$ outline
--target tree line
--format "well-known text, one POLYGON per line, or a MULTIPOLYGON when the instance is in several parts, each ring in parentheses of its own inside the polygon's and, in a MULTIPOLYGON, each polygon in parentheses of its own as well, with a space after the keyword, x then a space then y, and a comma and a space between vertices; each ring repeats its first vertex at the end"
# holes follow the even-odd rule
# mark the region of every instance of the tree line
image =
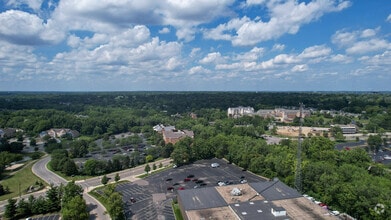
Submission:
POLYGON ((4 217, 11 220, 23 218, 33 215, 43 214, 55 212, 61 212, 61 216, 63 220, 84 219, 88 219, 89 215, 86 203, 82 196, 83 190, 80 186, 76 185, 74 182, 70 182, 66 185, 56 186, 51 185, 45 196, 41 196, 37 198, 32 195, 26 200, 21 198, 18 202, 16 199, 9 199, 7 204, 5 207, 4 217))

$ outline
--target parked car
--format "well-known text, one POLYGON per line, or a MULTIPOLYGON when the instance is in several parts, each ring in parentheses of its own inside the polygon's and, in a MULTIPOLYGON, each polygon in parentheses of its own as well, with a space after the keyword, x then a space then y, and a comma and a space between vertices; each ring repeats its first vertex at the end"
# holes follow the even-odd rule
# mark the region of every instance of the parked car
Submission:
POLYGON ((220 166, 218 163, 212 163, 211 166, 212 168, 216 168, 220 166))

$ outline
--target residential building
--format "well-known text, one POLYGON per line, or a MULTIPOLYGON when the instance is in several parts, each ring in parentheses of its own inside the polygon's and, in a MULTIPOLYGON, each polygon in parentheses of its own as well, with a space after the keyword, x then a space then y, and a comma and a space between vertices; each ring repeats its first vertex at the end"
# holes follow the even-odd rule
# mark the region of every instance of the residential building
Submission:
POLYGON ((3 138, 11 138, 16 136, 16 132, 20 130, 13 128, 3 128, 1 129, 0 130, 0 137, 3 138))
MULTIPOLYGON (((80 136, 80 133, 78 131, 64 128, 57 129, 53 128, 47 131, 47 135, 48 135, 53 138, 60 138, 65 136, 66 135, 71 135, 72 138, 75 138, 80 136)), ((42 131, 41 133, 43 134, 42 131)))

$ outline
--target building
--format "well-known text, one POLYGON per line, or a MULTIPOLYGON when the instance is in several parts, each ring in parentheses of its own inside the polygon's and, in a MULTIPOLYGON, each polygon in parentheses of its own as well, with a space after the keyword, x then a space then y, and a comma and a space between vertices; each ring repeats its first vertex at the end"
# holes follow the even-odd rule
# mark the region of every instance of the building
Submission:
MULTIPOLYGON (((48 135, 53 138, 58 138, 65 137, 63 136, 69 135, 73 138, 79 137, 80 135, 80 133, 78 131, 69 129, 62 128, 58 129, 53 128, 47 131, 47 135, 48 135)), ((44 134, 43 132, 40 133, 44 134)))
POLYGON ((260 219, 264 220, 295 219, 336 219, 335 216, 330 215, 328 211, 316 204, 312 201, 304 197, 294 189, 277 180, 272 181, 249 183, 233 185, 209 187, 185 190, 178 191, 178 203, 183 217, 187 220, 212 219, 225 219, 257 220, 260 219))
MULTIPOLYGON (((244 107, 238 106, 240 107, 232 108, 228 108, 228 112, 227 110, 228 117, 236 118, 244 116, 252 116, 257 115, 264 118, 273 118, 277 121, 288 123, 291 123, 296 117, 300 117, 300 110, 298 109, 285 109, 281 108, 271 109, 261 109, 256 112, 254 112, 254 108, 250 107, 244 107)), ((311 115, 311 111, 307 109, 303 109, 302 112, 302 116, 303 118, 307 117, 311 115)))
POLYGON ((163 129, 162 132, 163 136, 163 140, 164 140, 166 144, 170 143, 174 144, 180 140, 186 137, 194 138, 194 132, 189 130, 179 130, 173 129, 175 130, 169 130, 163 129))
POLYGON ((162 124, 160 124, 153 127, 153 130, 163 135, 163 140, 164 140, 166 144, 170 143, 174 144, 180 140, 186 137, 194 138, 194 132, 190 130, 178 130, 174 127, 176 126, 165 126, 162 124))
POLYGON ((236 118, 241 117, 247 115, 253 115, 254 113, 254 108, 250 107, 244 107, 241 106, 233 108, 228 108, 228 117, 236 118))
POLYGON ((14 128, 4 128, 0 129, 0 137, 3 138, 10 138, 15 137, 17 132, 21 130, 19 130, 14 128))
POLYGON ((353 134, 357 133, 358 129, 356 125, 352 124, 348 124, 350 125, 335 125, 333 126, 340 127, 341 129, 343 134, 353 134))

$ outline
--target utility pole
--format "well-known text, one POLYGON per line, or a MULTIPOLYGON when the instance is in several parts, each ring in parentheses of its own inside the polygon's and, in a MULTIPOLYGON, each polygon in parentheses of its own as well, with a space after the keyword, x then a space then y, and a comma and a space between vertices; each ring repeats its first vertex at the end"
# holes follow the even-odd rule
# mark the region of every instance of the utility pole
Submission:
POLYGON ((300 192, 302 192, 302 183, 301 170, 301 166, 302 160, 301 162, 302 150, 302 133, 303 115, 302 113, 303 105, 304 104, 300 103, 300 111, 299 118, 300 122, 299 129, 298 141, 297 156, 297 161, 295 175, 295 188, 300 192))

